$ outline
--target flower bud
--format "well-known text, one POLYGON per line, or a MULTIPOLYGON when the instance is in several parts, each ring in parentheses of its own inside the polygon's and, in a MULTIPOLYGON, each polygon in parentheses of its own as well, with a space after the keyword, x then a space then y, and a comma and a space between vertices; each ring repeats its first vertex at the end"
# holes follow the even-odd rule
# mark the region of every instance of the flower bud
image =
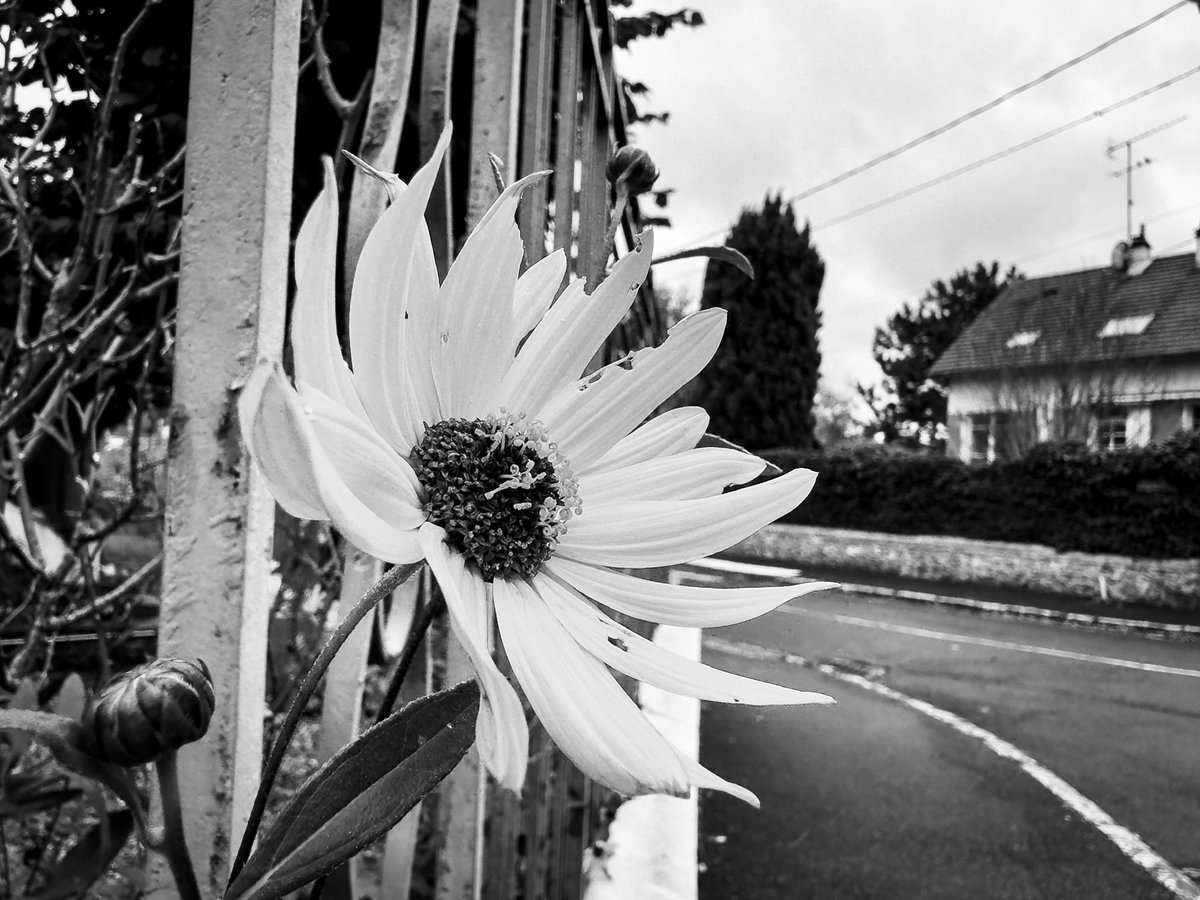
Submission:
POLYGON ((206 733, 215 705, 215 696, 211 676, 205 663, 200 659, 162 658, 114 676, 91 700, 83 713, 83 724, 93 744, 93 753, 101 759, 123 766, 133 766, 156 760, 164 754, 199 739, 206 733))
POLYGON ((659 171, 647 151, 627 145, 617 149, 609 159, 606 170, 606 177, 615 187, 622 178, 630 194, 636 195, 649 191, 659 176, 659 171))

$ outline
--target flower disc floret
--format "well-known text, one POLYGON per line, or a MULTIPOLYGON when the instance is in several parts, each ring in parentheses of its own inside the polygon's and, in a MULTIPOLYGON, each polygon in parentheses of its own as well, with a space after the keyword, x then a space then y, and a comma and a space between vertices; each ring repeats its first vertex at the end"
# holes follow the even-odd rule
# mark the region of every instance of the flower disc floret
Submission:
POLYGON ((423 439, 408 458, 424 491, 424 506, 430 521, 446 530, 448 543, 476 565, 485 580, 531 578, 552 555, 571 518, 582 511, 575 478, 567 459, 560 453, 540 421, 503 412, 480 419, 449 418, 427 428, 423 439))

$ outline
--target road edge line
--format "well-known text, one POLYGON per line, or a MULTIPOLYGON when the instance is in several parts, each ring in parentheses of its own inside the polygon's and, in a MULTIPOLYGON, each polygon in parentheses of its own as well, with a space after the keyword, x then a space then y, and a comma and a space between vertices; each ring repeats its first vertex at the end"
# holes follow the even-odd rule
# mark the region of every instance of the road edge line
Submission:
POLYGON ((1065 806, 1108 838, 1118 850, 1181 900, 1200 900, 1200 886, 1154 850, 1135 832, 1120 825, 1099 806, 1025 752, 991 732, 955 714, 890 687, 841 670, 827 663, 816 663, 797 655, 752 644, 705 636, 704 647, 732 655, 755 659, 774 659, 817 671, 826 676, 877 694, 906 706, 947 726, 964 736, 980 741, 1000 757, 1016 763, 1027 774, 1049 791, 1065 806))

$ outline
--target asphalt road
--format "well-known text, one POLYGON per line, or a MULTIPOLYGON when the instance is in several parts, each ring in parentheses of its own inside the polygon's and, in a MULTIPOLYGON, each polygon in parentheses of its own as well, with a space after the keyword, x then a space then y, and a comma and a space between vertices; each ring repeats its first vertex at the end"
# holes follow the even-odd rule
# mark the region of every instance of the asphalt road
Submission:
POLYGON ((1147 869, 1158 865, 1168 881, 1200 866, 1200 645, 991 617, 955 610, 830 592, 805 597, 753 622, 705 633, 704 661, 728 670, 834 696, 838 706, 783 709, 703 704, 700 761, 717 772, 756 791, 763 803, 759 812, 719 793, 701 796, 701 900, 868 900, 938 900, 944 898, 1167 900, 1191 896, 1187 883, 1165 886, 1147 869), (1003 742, 1027 756, 1027 766, 1006 757, 1003 742), (1042 774, 1057 794, 1030 773, 1042 774))

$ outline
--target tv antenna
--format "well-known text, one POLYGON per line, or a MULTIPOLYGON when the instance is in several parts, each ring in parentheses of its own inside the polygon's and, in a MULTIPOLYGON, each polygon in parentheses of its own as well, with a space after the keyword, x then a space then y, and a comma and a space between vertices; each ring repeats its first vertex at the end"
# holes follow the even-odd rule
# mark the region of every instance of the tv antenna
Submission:
POLYGON ((1125 177, 1127 190, 1126 210, 1127 214, 1127 240, 1132 240, 1132 212, 1133 208, 1132 175, 1135 170, 1151 164, 1153 160, 1148 156, 1134 161, 1132 151, 1133 144, 1146 138, 1183 122, 1188 118, 1184 115, 1121 142, 1110 142, 1107 148, 1107 156, 1111 159, 1121 146, 1125 147, 1126 164, 1123 169, 1109 173, 1111 177, 1125 177))

